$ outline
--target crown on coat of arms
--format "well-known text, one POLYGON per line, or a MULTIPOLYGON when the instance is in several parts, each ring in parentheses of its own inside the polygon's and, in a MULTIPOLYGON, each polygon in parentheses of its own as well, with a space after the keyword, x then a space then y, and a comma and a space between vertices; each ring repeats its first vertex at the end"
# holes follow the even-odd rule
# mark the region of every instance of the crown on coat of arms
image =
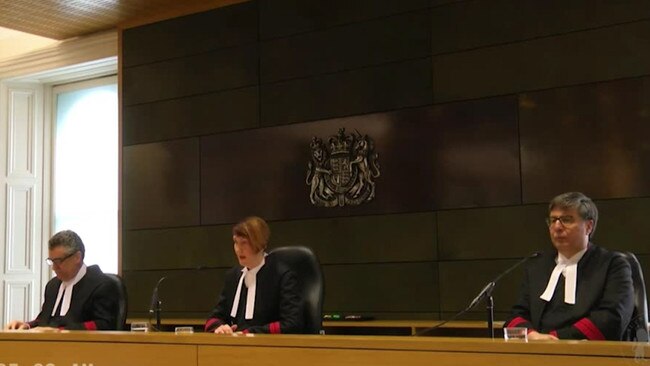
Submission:
POLYGON ((354 141, 354 136, 345 136, 345 128, 340 128, 337 136, 332 136, 329 140, 330 150, 331 154, 349 153, 351 147, 354 141))

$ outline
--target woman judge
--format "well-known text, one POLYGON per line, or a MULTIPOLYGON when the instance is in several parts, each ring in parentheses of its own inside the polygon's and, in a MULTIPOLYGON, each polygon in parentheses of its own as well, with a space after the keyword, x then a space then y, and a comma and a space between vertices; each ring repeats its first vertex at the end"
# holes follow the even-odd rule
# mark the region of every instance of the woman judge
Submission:
POLYGON ((273 255, 268 256, 265 252, 270 235, 270 231, 266 222, 258 217, 248 217, 233 227, 234 252, 240 264, 226 273, 224 287, 216 305, 205 324, 205 331, 220 334, 231 334, 235 332, 250 333, 303 333, 303 323, 302 301, 297 278, 294 272, 285 265, 277 261, 273 255))

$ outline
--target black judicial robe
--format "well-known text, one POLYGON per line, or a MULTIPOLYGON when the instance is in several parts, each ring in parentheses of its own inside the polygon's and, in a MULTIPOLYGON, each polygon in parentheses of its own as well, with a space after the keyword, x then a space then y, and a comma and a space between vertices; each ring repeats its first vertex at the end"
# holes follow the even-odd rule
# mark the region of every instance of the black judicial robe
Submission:
POLYGON ((97 265, 87 266, 85 276, 74 285, 69 311, 62 317, 55 317, 51 316, 61 282, 57 277, 51 279, 47 284, 45 290, 45 300, 40 313, 34 321, 29 322, 30 327, 41 326, 72 330, 115 330, 117 321, 119 292, 116 284, 105 275, 97 265))
POLYGON ((552 271, 556 265, 555 260, 558 252, 549 252, 530 260, 525 268, 525 274, 518 299, 512 310, 512 315, 504 322, 504 327, 527 327, 531 330, 552 334, 561 339, 620 340, 626 327, 630 321, 633 310, 633 288, 630 266, 626 259, 618 253, 609 251, 589 243, 589 247, 579 262, 577 268, 576 303, 572 305, 564 303, 564 277, 561 276, 551 301, 547 302, 540 298, 546 287, 552 271))
POLYGON ((244 280, 236 319, 230 316, 232 306, 243 267, 237 266, 229 270, 226 274, 224 287, 216 305, 205 324, 205 332, 212 332, 219 326, 225 324, 232 325, 237 324, 237 330, 246 333, 303 333, 303 305, 296 274, 285 265, 276 260, 271 253, 265 259, 265 263, 256 274, 256 292, 253 319, 245 320, 245 314, 247 289, 244 280))

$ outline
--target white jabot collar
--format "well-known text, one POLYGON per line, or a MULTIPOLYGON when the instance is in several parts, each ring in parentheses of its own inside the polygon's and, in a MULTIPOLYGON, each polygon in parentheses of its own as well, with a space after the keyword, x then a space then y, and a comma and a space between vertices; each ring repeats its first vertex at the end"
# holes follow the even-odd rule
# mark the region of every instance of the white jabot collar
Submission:
POLYGON ((68 281, 64 281, 60 284, 57 296, 52 312, 51 316, 54 316, 59 303, 62 299, 62 302, 60 312, 60 316, 65 316, 69 309, 74 285, 78 283, 85 275, 87 271, 86 265, 83 263, 77 274, 74 278, 68 281))
POLYGON ((245 319, 249 320, 253 318, 255 304, 256 288, 256 276, 259 270, 264 266, 265 262, 266 253, 265 253, 261 263, 257 266, 251 269, 245 267, 241 270, 242 274, 240 278, 231 310, 230 317, 236 318, 242 289, 242 284, 245 280, 248 289, 246 302, 245 319))
POLYGON ((572 258, 567 258, 559 253, 555 260, 556 261, 556 265, 552 272, 545 290, 540 297, 542 299, 548 302, 552 299, 560 274, 563 274, 565 278, 564 298, 564 302, 568 304, 575 304, 577 277, 577 264, 584 255, 588 248, 585 248, 571 257, 572 258))

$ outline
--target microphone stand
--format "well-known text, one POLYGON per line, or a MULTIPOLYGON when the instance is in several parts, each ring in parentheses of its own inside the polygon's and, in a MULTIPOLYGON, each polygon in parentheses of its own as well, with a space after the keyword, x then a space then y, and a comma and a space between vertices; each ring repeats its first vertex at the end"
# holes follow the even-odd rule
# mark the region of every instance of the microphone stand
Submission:
POLYGON ((162 301, 160 300, 158 300, 156 306, 155 312, 156 318, 156 328, 159 332, 161 328, 161 313, 162 309, 161 307, 162 301))
POLYGON ((153 291, 149 313, 155 315, 156 323, 156 331, 161 331, 161 322, 162 302, 159 297, 159 288, 161 284, 167 277, 163 275, 159 280, 155 286, 153 291))
POLYGON ((488 336, 492 339, 496 338, 495 337, 493 325, 494 321, 494 303, 492 294, 492 290, 494 287, 495 283, 491 281, 492 287, 491 285, 491 290, 487 293, 486 304, 487 316, 488 322, 487 320, 488 336))
POLYGON ((494 300, 492 294, 497 282, 503 277, 525 262, 540 255, 540 252, 536 252, 523 258, 496 277, 493 281, 489 282, 472 301, 467 307, 456 314, 451 318, 424 330, 418 333, 417 335, 423 335, 441 326, 474 308, 476 305, 484 299, 486 299, 487 323, 488 336, 494 340, 494 331, 493 327, 494 321, 494 300))
MULTIPOLYGON (((494 300, 492 294, 498 280, 501 276, 498 277, 498 278, 488 283, 481 291, 472 301, 468 307, 462 312, 468 311, 475 307, 478 303, 484 299, 486 299, 487 323, 488 337, 494 339, 494 331, 493 327, 494 319, 494 300)), ((520 264, 518 262, 515 266, 505 272, 506 273, 520 264)), ((525 261, 528 257, 524 259, 525 261)))
MULTIPOLYGON (((159 296, 159 289, 163 281, 167 279, 167 276, 162 276, 158 281, 153 290, 149 312, 149 320, 151 323, 151 318, 155 315, 156 325, 155 331, 161 331, 161 324, 162 302, 159 296)), ((202 265, 199 265, 191 270, 197 271, 201 271, 210 268, 202 265)))
POLYGON ((542 253, 536 252, 522 259, 510 267, 499 275, 492 281, 486 285, 483 289, 470 305, 470 308, 476 305, 481 299, 485 298, 486 300, 487 320, 488 336, 494 340, 494 331, 493 327, 494 319, 494 303, 492 293, 495 287, 497 282, 503 277, 525 262, 532 258, 539 256, 542 253))

